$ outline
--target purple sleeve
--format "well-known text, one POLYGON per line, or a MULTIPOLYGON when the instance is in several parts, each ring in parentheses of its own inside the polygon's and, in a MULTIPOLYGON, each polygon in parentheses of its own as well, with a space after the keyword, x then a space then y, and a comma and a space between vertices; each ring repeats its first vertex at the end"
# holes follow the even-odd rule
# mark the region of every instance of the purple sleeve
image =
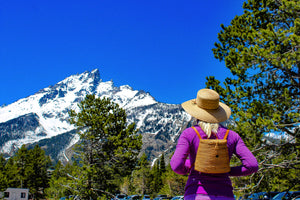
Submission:
POLYGON ((242 164, 241 166, 231 167, 231 171, 229 172, 229 176, 244 176, 249 175, 253 173, 257 172, 258 168, 258 164, 256 159, 252 153, 247 147, 244 143, 242 139, 238 136, 238 137, 234 154, 241 160, 242 164))
POLYGON ((187 159, 189 152, 189 141, 188 139, 183 132, 180 136, 180 137, 177 144, 176 149, 170 161, 170 164, 173 171, 178 174, 185 175, 190 172, 191 164, 189 159, 187 159))

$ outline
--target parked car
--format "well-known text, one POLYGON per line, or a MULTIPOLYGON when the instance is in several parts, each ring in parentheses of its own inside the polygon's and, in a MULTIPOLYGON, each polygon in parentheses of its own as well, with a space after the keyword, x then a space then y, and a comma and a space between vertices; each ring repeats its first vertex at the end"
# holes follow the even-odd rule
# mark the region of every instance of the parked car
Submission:
POLYGON ((249 200, 249 198, 250 194, 245 194, 241 196, 237 199, 240 200, 249 200))
POLYGON ((283 192, 279 193, 275 196, 274 197, 272 200, 294 200, 298 198, 299 198, 300 194, 300 191, 285 191, 287 192, 283 192))
POLYGON ((275 196, 279 193, 281 192, 276 192, 272 191, 270 192, 266 192, 266 195, 265 193, 263 199, 266 200, 272 200, 274 197, 275 196))
POLYGON ((172 197, 168 197, 167 195, 158 195, 157 197, 152 200, 168 200, 172 199, 172 197))
POLYGON ((254 200, 272 200, 273 197, 279 193, 280 192, 257 192, 259 193, 254 193, 248 196, 247 199, 254 200))
POLYGON ((151 200, 149 195, 147 195, 145 194, 142 200, 151 200))
POLYGON ((141 195, 132 195, 128 196, 127 200, 141 200, 142 199, 141 195))
POLYGON ((176 196, 171 199, 172 200, 184 200, 184 196, 176 196))
POLYGON ((113 199, 116 200, 126 200, 126 195, 124 194, 117 194, 115 198, 113 199))

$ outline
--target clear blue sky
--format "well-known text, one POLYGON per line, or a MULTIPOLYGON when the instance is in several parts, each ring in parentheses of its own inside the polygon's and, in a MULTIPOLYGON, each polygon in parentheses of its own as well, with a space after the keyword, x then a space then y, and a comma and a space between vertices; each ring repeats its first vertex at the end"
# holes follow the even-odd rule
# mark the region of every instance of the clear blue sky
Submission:
POLYGON ((212 52, 221 24, 228 25, 234 16, 243 14, 242 0, 212 0, 208 1, 198 0, 81 0, 2 0, 0 6, 0 105, 12 103, 17 100, 33 94, 43 88, 53 85, 71 75, 98 68, 103 81, 113 80, 116 86, 128 84, 134 89, 149 92, 157 101, 178 104, 195 97, 198 90, 205 87, 205 77, 213 75, 222 81, 230 74, 224 63, 215 59, 212 52))

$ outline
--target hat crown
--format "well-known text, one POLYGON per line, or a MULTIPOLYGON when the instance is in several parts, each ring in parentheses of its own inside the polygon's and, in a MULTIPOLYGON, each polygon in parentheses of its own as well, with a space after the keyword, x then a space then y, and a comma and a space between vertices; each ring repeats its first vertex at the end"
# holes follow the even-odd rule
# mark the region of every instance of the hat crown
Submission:
POLYGON ((220 98, 219 94, 215 91, 210 89, 202 89, 198 91, 196 99, 192 99, 185 102, 181 104, 184 110, 192 116, 199 120, 204 121, 210 123, 219 123, 229 119, 229 118, 231 114, 231 109, 225 104, 221 102, 220 103, 220 98))
POLYGON ((203 89, 198 91, 196 101, 197 106, 201 108, 211 110, 218 109, 219 105, 220 98, 219 94, 215 91, 210 89, 203 89))

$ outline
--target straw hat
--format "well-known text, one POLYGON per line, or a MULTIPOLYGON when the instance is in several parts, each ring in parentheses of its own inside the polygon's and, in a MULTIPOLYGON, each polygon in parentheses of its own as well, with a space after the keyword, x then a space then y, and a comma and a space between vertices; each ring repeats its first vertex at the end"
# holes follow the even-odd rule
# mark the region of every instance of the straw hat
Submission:
POLYGON ((229 118, 231 114, 231 109, 225 104, 219 101, 220 100, 220 96, 219 95, 216 91, 209 89, 200 89, 197 94, 197 98, 195 99, 190 100, 183 103, 182 104, 183 109, 192 116, 199 120, 211 123, 219 123, 229 119, 229 118))

